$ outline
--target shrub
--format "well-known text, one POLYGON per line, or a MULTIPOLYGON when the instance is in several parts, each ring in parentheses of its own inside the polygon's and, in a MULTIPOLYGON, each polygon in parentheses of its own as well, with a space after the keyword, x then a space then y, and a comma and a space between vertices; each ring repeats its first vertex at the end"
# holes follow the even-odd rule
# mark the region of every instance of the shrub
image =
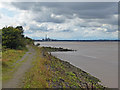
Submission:
POLYGON ((29 44, 32 43, 33 45, 33 40, 27 37, 24 37, 23 33, 23 29, 22 26, 18 26, 15 28, 11 26, 7 27, 4 27, 2 30, 2 46, 5 48, 17 49, 21 49, 25 47, 27 45, 25 44, 29 44))

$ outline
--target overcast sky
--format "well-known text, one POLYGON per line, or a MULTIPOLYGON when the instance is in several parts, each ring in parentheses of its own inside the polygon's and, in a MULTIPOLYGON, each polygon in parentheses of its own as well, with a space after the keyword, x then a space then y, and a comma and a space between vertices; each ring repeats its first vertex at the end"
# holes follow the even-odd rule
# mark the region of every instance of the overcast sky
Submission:
POLYGON ((27 36, 28 36, 34 39, 40 39, 44 38, 46 34, 51 38, 54 39, 72 39, 76 40, 87 39, 118 39, 118 13, 118 3, 112 2, 73 2, 57 2, 59 3, 51 2, 43 2, 45 3, 39 2, 8 2, 10 3, 1 2, 0 5, 0 28, 2 28, 5 26, 16 26, 20 25, 23 26, 24 30, 24 35, 27 36))

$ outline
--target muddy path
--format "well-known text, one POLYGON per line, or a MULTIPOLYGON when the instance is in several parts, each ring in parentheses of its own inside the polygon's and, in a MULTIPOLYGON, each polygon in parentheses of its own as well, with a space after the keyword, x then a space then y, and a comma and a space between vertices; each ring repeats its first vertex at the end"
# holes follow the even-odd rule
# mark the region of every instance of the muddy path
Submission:
POLYGON ((26 59, 21 65, 20 67, 19 65, 19 67, 13 75, 13 78, 12 78, 5 83, 2 84, 2 88, 21 88, 22 84, 21 86, 23 78, 26 72, 32 67, 32 63, 35 57, 36 52, 35 49, 29 46, 27 46, 28 50, 28 52, 26 52, 26 54, 21 58, 22 59, 18 61, 21 61, 25 59, 26 59))

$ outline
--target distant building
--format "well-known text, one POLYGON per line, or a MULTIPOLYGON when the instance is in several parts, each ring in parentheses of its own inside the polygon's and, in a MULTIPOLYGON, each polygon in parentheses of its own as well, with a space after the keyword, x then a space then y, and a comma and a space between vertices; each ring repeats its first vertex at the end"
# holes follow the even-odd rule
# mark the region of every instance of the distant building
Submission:
POLYGON ((48 38, 46 33, 44 40, 43 38, 42 41, 52 41, 53 39, 48 38))

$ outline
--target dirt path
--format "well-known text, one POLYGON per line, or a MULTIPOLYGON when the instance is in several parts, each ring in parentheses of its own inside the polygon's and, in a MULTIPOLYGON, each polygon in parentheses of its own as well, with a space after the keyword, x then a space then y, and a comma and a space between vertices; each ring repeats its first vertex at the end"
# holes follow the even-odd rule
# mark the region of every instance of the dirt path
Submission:
POLYGON ((20 87, 21 85, 20 84, 25 74, 25 72, 27 72, 28 71, 31 66, 32 68, 32 63, 35 57, 34 57, 36 53, 36 52, 32 47, 28 46, 27 46, 29 50, 23 57, 21 60, 18 61, 24 61, 22 60, 26 59, 25 62, 22 63, 22 64, 13 75, 13 78, 8 81, 9 82, 3 83, 2 87, 5 88, 22 88, 20 87))

